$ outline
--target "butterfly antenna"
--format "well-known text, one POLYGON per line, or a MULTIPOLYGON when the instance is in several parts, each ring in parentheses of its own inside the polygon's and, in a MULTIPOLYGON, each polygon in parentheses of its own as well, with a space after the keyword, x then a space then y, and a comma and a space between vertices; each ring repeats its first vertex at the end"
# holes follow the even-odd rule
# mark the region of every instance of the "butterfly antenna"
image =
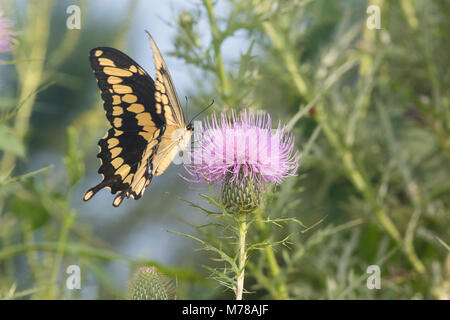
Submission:
POLYGON ((214 103, 215 102, 213 98, 212 101, 208 106, 198 113, 191 119, 189 123, 191 124, 194 119, 195 121, 195 117, 196 118, 201 114, 211 107, 214 103))

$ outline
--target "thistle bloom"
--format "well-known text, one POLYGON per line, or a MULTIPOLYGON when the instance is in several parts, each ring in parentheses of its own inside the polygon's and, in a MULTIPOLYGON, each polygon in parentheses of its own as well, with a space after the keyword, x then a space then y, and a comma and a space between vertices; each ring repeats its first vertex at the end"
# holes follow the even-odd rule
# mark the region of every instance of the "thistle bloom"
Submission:
MULTIPOLYGON (((286 127, 279 123, 277 128, 273 130, 269 114, 262 112, 256 114, 252 111, 245 110, 237 114, 234 110, 230 113, 222 112, 219 119, 214 113, 211 118, 206 120, 203 127, 195 131, 197 136, 199 131, 201 136, 192 153, 192 162, 184 166, 191 177, 185 179, 191 182, 201 183, 206 181, 211 184, 223 186, 222 196, 228 198, 234 194, 240 197, 240 202, 245 201, 242 197, 247 198, 248 194, 242 194, 243 190, 257 192, 257 203, 262 190, 270 183, 280 184, 284 179, 295 175, 297 170, 299 157, 297 152, 294 153, 294 136, 289 133, 286 127)), ((195 142, 199 139, 194 137, 195 142)))
POLYGON ((12 47, 12 43, 13 41, 12 36, 16 33, 11 30, 12 23, 11 21, 3 16, 3 13, 0 9, 0 53, 8 52, 11 51, 12 47))

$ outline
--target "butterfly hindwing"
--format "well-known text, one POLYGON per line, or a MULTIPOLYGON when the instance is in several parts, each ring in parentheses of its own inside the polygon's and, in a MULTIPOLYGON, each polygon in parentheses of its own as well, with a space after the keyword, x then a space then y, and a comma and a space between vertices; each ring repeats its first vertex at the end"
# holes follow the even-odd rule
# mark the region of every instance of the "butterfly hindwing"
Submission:
POLYGON ((90 51, 90 61, 100 89, 106 115, 112 126, 104 138, 99 141, 99 152, 97 156, 102 161, 98 172, 103 175, 103 181, 86 193, 84 200, 88 200, 97 192, 103 188, 110 188, 113 194, 119 192, 112 205, 119 206, 125 196, 137 199, 142 195, 145 188, 150 182, 152 177, 151 160, 155 154, 165 128, 166 123, 163 112, 157 113, 155 106, 155 85, 153 80, 141 67, 125 54, 115 49, 106 47, 99 47, 90 51))

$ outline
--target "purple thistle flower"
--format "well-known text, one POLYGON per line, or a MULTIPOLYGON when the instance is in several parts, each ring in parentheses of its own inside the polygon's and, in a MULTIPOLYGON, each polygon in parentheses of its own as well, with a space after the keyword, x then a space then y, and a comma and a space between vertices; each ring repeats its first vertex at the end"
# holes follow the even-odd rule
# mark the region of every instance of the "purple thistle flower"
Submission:
POLYGON ((277 129, 272 129, 270 115, 263 112, 256 113, 245 110, 237 114, 234 110, 229 114, 222 112, 219 119, 214 114, 204 122, 204 128, 195 131, 197 136, 200 130, 201 137, 199 146, 195 146, 192 155, 192 162, 184 167, 192 177, 184 179, 190 182, 199 183, 207 181, 212 184, 235 184, 240 185, 246 181, 253 181, 258 190, 270 183, 280 184, 287 177, 295 176, 298 166, 299 155, 294 150, 294 136, 289 133, 286 127, 279 123, 277 129))
POLYGON ((8 52, 12 50, 12 46, 13 40, 12 36, 16 34, 11 28, 13 24, 11 20, 8 19, 3 16, 3 13, 0 9, 0 53, 3 53, 8 52))

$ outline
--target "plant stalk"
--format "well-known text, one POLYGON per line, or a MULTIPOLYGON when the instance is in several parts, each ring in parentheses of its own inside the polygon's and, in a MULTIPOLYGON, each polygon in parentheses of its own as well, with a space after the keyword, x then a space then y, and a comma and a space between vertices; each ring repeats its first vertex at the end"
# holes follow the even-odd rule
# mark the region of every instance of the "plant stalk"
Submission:
POLYGON ((246 261, 246 245, 247 223, 246 214, 238 213, 240 215, 238 219, 239 243, 239 255, 238 268, 239 268, 237 276, 236 300, 242 300, 243 293, 244 289, 245 267, 246 261))
MULTIPOLYGON (((280 272, 280 268, 276 259, 276 257, 272 246, 268 246, 264 249, 265 253, 268 263, 268 267, 272 278, 276 279, 277 283, 272 289, 271 293, 274 299, 279 300, 288 300, 289 298, 288 291, 286 286, 284 282, 279 278, 280 272)), ((264 233, 266 229, 264 223, 261 222, 261 213, 259 209, 254 213, 260 216, 259 217, 257 224, 260 230, 264 233)))

